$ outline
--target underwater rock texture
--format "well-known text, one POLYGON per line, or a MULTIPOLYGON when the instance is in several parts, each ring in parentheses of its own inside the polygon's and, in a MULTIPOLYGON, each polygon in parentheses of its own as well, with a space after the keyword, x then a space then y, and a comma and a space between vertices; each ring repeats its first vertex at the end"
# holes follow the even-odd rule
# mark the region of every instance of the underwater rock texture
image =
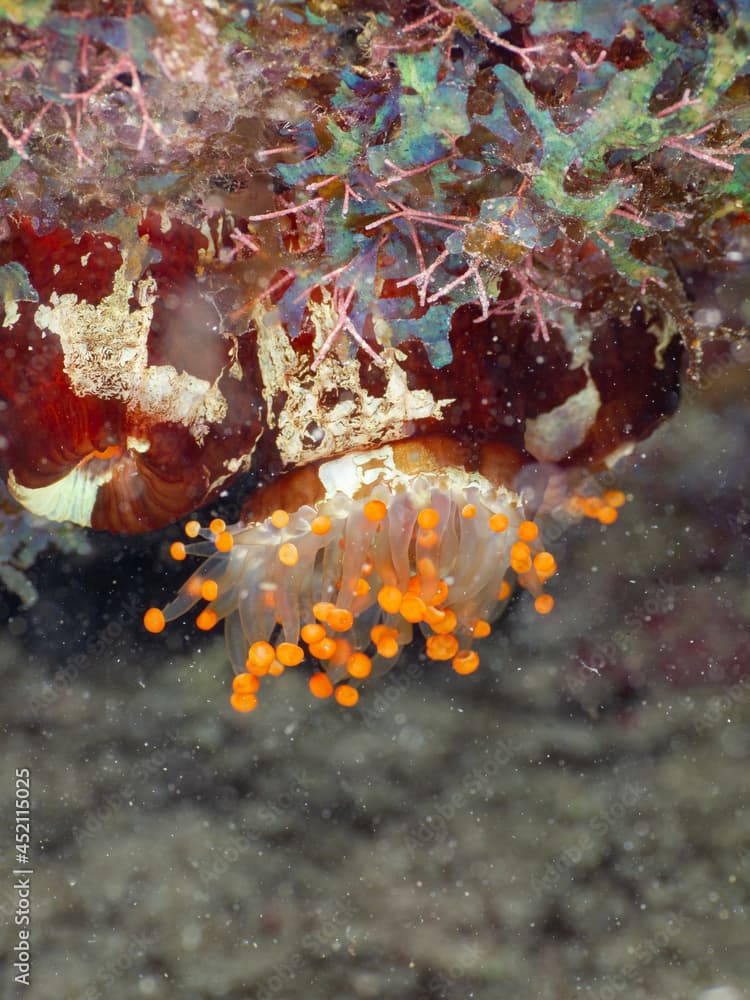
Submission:
POLYGON ((8 11, 0 179, 0 267, 8 376, 0 385, 0 467, 19 502, 49 518, 132 532, 160 526, 211 500, 231 479, 250 468, 266 479, 311 461, 439 429, 518 446, 524 460, 598 464, 622 453, 675 407, 680 342, 696 356, 709 333, 694 323, 690 278, 700 269, 717 276, 732 268, 747 226, 747 11, 743 3, 620 5, 608 11, 596 2, 493 5, 489 0, 299 4, 295 2, 190 6, 145 2, 90 5, 82 17, 53 2, 8 11))
MULTIPOLYGON (((565 569, 554 615, 540 618, 526 594, 508 612, 473 678, 437 672, 416 648, 348 714, 315 703, 291 670, 249 720, 224 705, 225 649, 214 637, 173 628, 162 643, 141 634, 141 613, 179 585, 153 541, 99 535, 89 556, 42 554, 28 572, 40 598, 28 611, 4 594, 2 816, 10 815, 14 768, 29 767, 33 801, 33 990, 41 997, 740 1000, 748 984, 747 3, 91 3, 88 17, 72 17, 71 4, 4 5, 0 266, 7 368, 19 362, 13 331, 38 316, 37 363, 53 359, 57 308, 80 306, 79 288, 32 284, 12 239, 29 222, 38 249, 68 232, 80 267, 122 263, 105 239, 134 235, 151 207, 206 243, 187 243, 191 292, 169 304, 205 333, 219 312, 214 351, 188 350, 209 393, 233 375, 229 345, 266 337, 299 359, 298 400, 312 394, 329 409, 317 372, 330 365, 370 387, 383 377, 371 352, 411 357, 415 393, 491 350, 494 373, 505 338, 518 349, 524 376, 535 357, 576 356, 599 341, 598 387, 654 312, 667 317, 646 340, 656 383, 626 379, 597 412, 582 460, 636 445, 633 468, 618 483, 631 495, 614 532, 588 522, 555 542, 565 569), (709 383, 647 444, 636 444, 674 404, 678 332, 709 383)), ((120 307, 135 322, 151 301, 155 271, 168 286, 175 272, 146 253, 172 226, 151 228, 117 287, 120 307)), ((16 378, 2 385, 4 467, 23 458, 47 379, 33 368, 19 432, 11 407, 16 378)), ((92 400, 94 430, 122 431, 134 465, 149 463, 123 401, 92 400)), ((222 465, 233 458, 241 472, 260 426, 270 427, 275 397, 261 417, 242 415, 250 441, 216 436, 222 465)), ((12 954, 13 892, 0 894, 3 954, 12 954)), ((91 440, 93 463, 121 458, 122 441, 91 440)), ((202 467, 186 506, 210 495, 202 467)), ((177 374, 191 366, 162 349, 177 374)))

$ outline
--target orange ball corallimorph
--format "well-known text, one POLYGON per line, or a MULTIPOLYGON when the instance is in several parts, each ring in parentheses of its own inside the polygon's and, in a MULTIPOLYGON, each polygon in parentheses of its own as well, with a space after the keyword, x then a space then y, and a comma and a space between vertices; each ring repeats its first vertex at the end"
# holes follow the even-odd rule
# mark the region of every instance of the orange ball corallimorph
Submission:
MULTIPOLYGON (((545 510, 545 499, 535 495, 536 516, 527 513, 529 497, 509 484, 490 480, 482 471, 465 468, 466 450, 442 438, 432 437, 350 454, 301 471, 255 497, 255 509, 266 509, 265 516, 227 528, 221 520, 197 531, 203 541, 177 549, 206 559, 163 611, 152 607, 145 616, 145 627, 155 633, 205 600, 195 624, 208 631, 224 619, 228 650, 237 675, 231 703, 241 712, 255 709, 259 685, 310 658, 318 665, 310 680, 310 691, 321 699, 333 695, 342 706, 356 705, 361 682, 390 670, 418 629, 424 636, 427 660, 449 662, 458 674, 471 674, 481 663, 476 642, 487 636, 517 583, 532 593, 538 614, 549 614, 555 602, 544 586, 557 570, 555 558, 544 546, 540 521, 561 511, 560 504, 545 510), (292 511, 276 505, 285 494, 293 501, 299 491, 311 499, 292 511)), ((196 522, 188 522, 188 533, 196 534, 196 522)))

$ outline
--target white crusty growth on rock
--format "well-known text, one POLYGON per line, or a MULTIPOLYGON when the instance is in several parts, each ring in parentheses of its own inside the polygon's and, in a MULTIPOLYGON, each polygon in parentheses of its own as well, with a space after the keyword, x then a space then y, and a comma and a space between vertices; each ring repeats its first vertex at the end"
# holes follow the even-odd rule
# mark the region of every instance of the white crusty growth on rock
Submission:
MULTIPOLYGON (((52 292, 48 302, 37 306, 34 321, 45 336, 58 336, 62 349, 64 370, 74 394, 124 403, 139 424, 173 423, 185 427, 200 446, 213 426, 218 426, 226 419, 228 404, 218 385, 168 365, 149 365, 148 342, 158 285, 153 277, 140 278, 148 255, 147 241, 137 239, 121 243, 123 262, 114 277, 112 291, 97 304, 79 300, 77 294, 52 292)), ((138 476, 134 460, 151 448, 148 438, 140 428, 106 454, 85 456, 72 470, 52 484, 31 489, 18 481, 12 469, 8 473, 8 488, 18 502, 32 512, 53 521, 71 521, 88 527, 100 488, 111 481, 118 466, 123 484, 130 481, 123 473, 123 462, 130 465, 133 478, 138 476)), ((81 256, 81 267, 89 266, 91 254, 81 256)), ((233 472, 229 469, 213 485, 218 485, 233 472)), ((251 458, 247 454, 238 463, 247 467, 251 458)))
POLYGON ((78 299, 74 293, 51 294, 50 303, 40 305, 35 312, 36 326, 59 337, 64 357, 64 369, 75 394, 122 401, 152 422, 172 422, 185 426, 200 445, 212 424, 220 424, 226 417, 227 403, 218 386, 168 365, 148 365, 148 337, 153 317, 153 305, 156 295, 156 281, 150 277, 137 281, 132 278, 127 253, 123 250, 123 263, 115 275, 112 292, 96 305, 78 299), (132 309, 129 301, 134 298, 138 304, 132 309))
MULTIPOLYGON (((407 374, 401 363, 406 355, 392 347, 381 347, 383 394, 373 395, 360 382, 360 364, 346 336, 328 352, 315 372, 311 371, 309 357, 298 355, 276 312, 258 305, 252 314, 258 328, 258 359, 269 428, 277 432, 276 444, 285 465, 297 466, 369 446, 376 440, 384 444, 410 437, 414 421, 443 417, 443 409, 452 402, 451 398, 438 400, 427 390, 412 390, 408 388, 407 374)), ((325 290, 322 303, 310 302, 309 313, 315 332, 313 350, 318 351, 337 322, 330 294, 325 290)))

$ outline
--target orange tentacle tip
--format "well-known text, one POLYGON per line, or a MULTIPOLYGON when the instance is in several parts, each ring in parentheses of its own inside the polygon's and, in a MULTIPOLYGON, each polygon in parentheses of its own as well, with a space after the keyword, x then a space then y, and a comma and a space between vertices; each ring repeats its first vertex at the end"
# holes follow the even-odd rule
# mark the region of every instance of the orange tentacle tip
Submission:
POLYGON ((434 629, 435 625, 438 625, 445 620, 446 614, 445 609, 437 608, 431 604, 425 606, 424 620, 434 629))
POLYGON ((475 638, 484 638, 490 635, 491 631, 490 623, 486 620, 478 619, 475 623, 472 629, 472 633, 475 638))
POLYGON ((234 693, 241 694, 255 694, 259 690, 260 682, 256 676, 248 673, 237 674, 233 679, 232 688, 234 693))
POLYGON ((366 678, 370 674, 372 667, 370 657, 361 652, 355 652, 347 659, 347 669, 350 676, 360 679, 366 678))
POLYGON ((164 630, 166 622, 163 612, 156 607, 152 607, 145 612, 143 620, 145 629, 152 634, 158 634, 164 630))
POLYGON ((246 669, 251 673, 261 676, 266 673, 273 662, 276 654, 271 644, 265 641, 257 641, 252 644, 249 649, 246 664, 246 669))
POLYGON ((436 660, 452 660, 454 656, 458 653, 459 647, 458 641, 453 635, 445 634, 437 634, 428 637, 426 641, 426 651, 428 658, 436 660))
POLYGON ((183 542, 179 541, 174 541, 170 547, 170 556, 176 561, 184 561, 187 555, 186 548, 183 542))
POLYGON ((554 598, 548 594, 540 594, 535 600, 534 605, 535 609, 539 614, 544 615, 549 614, 552 610, 554 606, 554 598))
POLYGON ((609 506, 616 508, 618 508, 624 505, 626 501, 626 496, 624 492, 620 490, 613 489, 605 491, 603 498, 605 503, 609 506))
POLYGON ((453 632, 457 625, 457 617, 455 613, 451 608, 446 608, 441 619, 430 622, 432 629, 435 634, 447 634, 453 632))
POLYGON ((539 533, 538 527, 534 522, 526 520, 519 525, 518 534, 519 539, 525 542, 529 542, 535 540, 539 533))
POLYGON ((340 632, 345 632, 352 628, 354 621, 354 617, 351 611, 334 607, 329 611, 325 621, 333 631, 340 632))
POLYGON ((604 506, 604 501, 598 496, 589 496, 581 498, 580 507, 585 517, 597 518, 599 510, 604 506))
POLYGON ((225 553, 231 551, 234 545, 234 539, 232 534, 227 530, 222 530, 216 537, 214 544, 217 551, 225 553))
POLYGON ((521 574, 528 572, 531 568, 532 564, 532 560, 530 548, 526 542, 520 541, 515 543, 511 547, 511 567, 516 573, 521 574))
POLYGON ((366 503, 364 507, 364 513, 366 518, 371 522, 376 523, 383 520, 388 512, 386 506, 381 500, 371 500, 366 503))
POLYGON ((317 623, 311 623, 303 626, 300 631, 300 636, 306 643, 311 644, 318 643, 326 637, 325 627, 317 623))
POLYGON ((314 617, 320 622, 326 623, 330 614, 336 607, 330 602, 318 602, 314 604, 312 609, 314 617))
POLYGON ((437 527, 440 520, 440 516, 438 512, 431 508, 425 508, 419 512, 417 519, 418 524, 423 530, 428 531, 432 530, 437 527))
POLYGON ((284 565, 291 568, 299 563, 299 555, 297 547, 293 543, 289 542, 281 545, 278 552, 279 561, 284 565))
POLYGON ((289 524, 289 515, 287 511, 282 509, 276 509, 271 515, 270 519, 273 526, 277 528, 282 528, 289 524))
POLYGON ((542 551, 535 556, 533 560, 533 566, 540 578, 543 580, 553 575, 557 569, 556 561, 550 552, 542 551))
POLYGON ((376 643, 376 648, 379 655, 387 659, 399 656, 400 648, 397 639, 391 636, 385 636, 376 643))
POLYGON ((309 684, 310 693, 315 697, 323 699, 330 697, 333 692, 333 686, 327 674, 321 671, 314 674, 310 677, 309 684))
POLYGON ((390 585, 386 585, 379 589, 377 598, 379 606, 388 613, 395 614, 399 612, 403 599, 403 595, 398 587, 390 585))
POLYGON ((350 685, 344 684, 340 684, 335 689, 334 695, 337 703, 345 707, 352 707, 357 704, 359 697, 359 693, 355 688, 350 685))
POLYGON ((471 650, 460 650, 453 659, 452 665, 455 672, 461 675, 468 675, 476 671, 479 665, 479 657, 477 653, 471 650))
POLYGON ((420 597, 413 593, 407 593, 403 598, 399 609, 402 617, 407 621, 413 624, 420 622, 424 620, 427 607, 425 603, 420 597))
POLYGON ((253 711, 257 706, 257 697, 252 693, 243 693, 233 692, 230 698, 230 704, 238 713, 245 713, 253 711))
POLYGON ((311 655, 320 660, 326 660, 331 659, 336 651, 336 641, 330 637, 325 636, 320 640, 309 644, 309 650, 311 655))
POLYGON ((218 618, 215 612, 210 609, 204 609, 198 616, 196 619, 196 625, 200 630, 207 631, 211 630, 217 624, 218 618))
POLYGON ((370 631, 370 639, 376 644, 385 638, 396 638, 398 634, 397 630, 387 625, 380 623, 380 624, 373 626, 370 631))
POLYGON ((310 529, 313 534, 320 536, 327 534, 331 529, 332 524, 330 518, 324 515, 319 515, 314 518, 310 525, 310 529))
POLYGON ((500 513, 496 513, 490 517, 489 522, 490 529, 495 532, 501 533, 507 529, 509 522, 507 515, 500 513))
POLYGON ((297 644, 286 642, 281 642, 276 649, 276 656, 282 665, 290 667, 299 665, 304 659, 305 654, 302 648, 297 644))

